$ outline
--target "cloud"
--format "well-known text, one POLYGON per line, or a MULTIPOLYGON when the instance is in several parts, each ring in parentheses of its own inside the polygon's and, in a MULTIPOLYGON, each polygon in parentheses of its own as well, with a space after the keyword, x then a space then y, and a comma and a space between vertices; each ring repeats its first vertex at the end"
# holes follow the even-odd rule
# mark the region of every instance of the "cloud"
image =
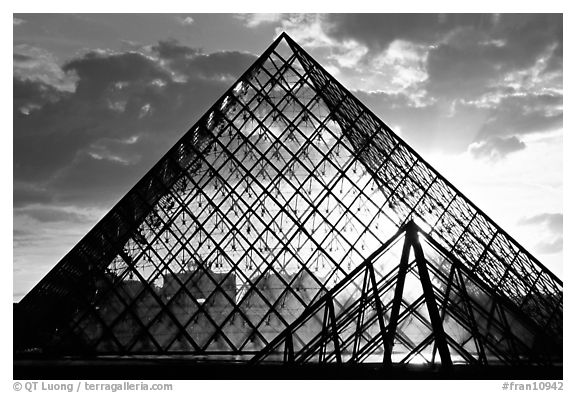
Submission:
MULTIPOLYGON (((480 14, 328 14, 325 19, 326 33, 337 40, 353 39, 369 47, 371 51, 378 52, 387 48, 391 42, 398 39, 415 43, 433 45, 436 50, 452 49, 457 57, 446 58, 444 63, 463 62, 467 60, 464 54, 469 55, 481 49, 480 54, 488 57, 492 60, 501 60, 527 66, 551 43, 561 41, 562 37, 562 14, 508 14, 502 15, 480 14)), ((475 55, 467 63, 472 64, 480 55, 475 55)))
POLYGON ((347 39, 339 40, 329 35, 327 31, 328 27, 327 22, 329 19, 329 15, 323 14, 281 14, 277 18, 276 36, 284 31, 303 47, 309 50, 314 50, 323 57, 329 60, 335 66, 349 68, 354 67, 362 61, 368 52, 368 48, 364 45, 353 39, 347 39))
POLYGON ((29 205, 46 204, 53 203, 53 198, 50 192, 39 185, 27 182, 23 183, 24 182, 14 181, 13 198, 13 207, 15 208, 24 207, 29 205))
POLYGON ((390 42, 399 39, 415 42, 433 42, 457 24, 482 24, 494 17, 487 15, 478 16, 470 15, 407 14, 361 14, 357 13, 327 14, 236 14, 237 18, 245 22, 246 26, 254 28, 266 24, 275 24, 280 27, 276 31, 285 30, 294 38, 304 39, 304 45, 311 45, 314 38, 310 32, 317 32, 317 43, 331 41, 335 42, 354 41, 373 50, 380 51, 386 48, 390 42), (300 33, 297 26, 301 27, 300 33))
POLYGON ((522 218, 519 222, 520 225, 542 225, 546 226, 549 231, 554 234, 562 234, 563 230, 563 214, 559 213, 544 213, 536 215, 522 218))
POLYGON ((469 105, 489 110, 488 115, 479 130, 475 138, 475 142, 481 142, 497 136, 523 135, 561 130, 563 123, 562 70, 548 71, 547 69, 556 47, 550 47, 528 68, 509 71, 501 74, 501 76, 474 98, 461 100, 463 105, 469 105))
POLYGON ((428 71, 430 75, 429 88, 433 94, 451 94, 455 92, 471 96, 483 92, 485 88, 509 85, 510 74, 518 72, 522 77, 518 86, 525 84, 531 85, 538 80, 541 72, 547 69, 549 64, 561 65, 562 51, 562 16, 558 14, 512 14, 500 15, 497 19, 490 15, 479 15, 468 16, 453 15, 444 25, 450 29, 438 29, 439 34, 430 33, 428 43, 432 43, 428 59, 428 71))
POLYGON ((484 150, 504 154, 523 145, 512 136, 556 130, 562 127, 562 16, 558 14, 509 14, 501 15, 479 14, 321 14, 284 15, 278 23, 277 33, 284 30, 303 46, 315 54, 328 60, 325 65, 333 71, 346 86, 369 93, 402 94, 410 98, 407 104, 411 107, 435 107, 436 118, 420 131, 429 135, 428 128, 436 122, 445 122, 456 139, 469 142, 458 144, 464 151, 472 142, 484 146, 484 150), (460 125, 460 119, 471 115, 469 124, 460 125), (451 128, 449 123, 458 124, 461 129, 451 128))
MULTIPOLYGON (((307 14, 303 15, 283 15, 275 32, 285 30, 304 47, 327 60, 327 65, 346 86, 369 93, 401 94, 411 99, 406 103, 410 107, 434 107, 435 118, 419 131, 429 137, 429 127, 444 122, 447 130, 437 132, 441 134, 451 132, 462 152, 473 142, 476 151, 502 157, 525 146, 512 136, 556 130, 562 127, 562 18, 560 14, 538 15, 508 14, 504 15, 472 14, 468 15, 418 14, 331 14, 325 15, 307 14), (468 116, 468 125, 460 120, 468 116)), ((411 127, 403 127, 409 136, 411 127)))
MULTIPOLYGON (((135 151, 133 145, 139 142, 141 138, 138 136, 133 136, 126 139, 120 139, 104 138, 95 142, 88 147, 87 152, 90 157, 97 160, 107 160, 117 162, 126 165, 134 165, 138 163, 142 157, 142 156, 139 152, 135 151)), ((146 116, 147 112, 143 111, 142 117, 146 116)))
POLYGON ((487 87, 506 84, 502 77, 508 73, 532 68, 542 57, 547 55, 551 48, 560 45, 562 38, 561 28, 562 22, 560 15, 511 15, 501 16, 500 21, 488 27, 480 25, 456 26, 430 51, 428 59, 428 69, 430 76, 429 89, 432 94, 439 95, 453 94, 457 91, 465 97, 472 97, 483 93, 487 87))
POLYGON ((408 41, 394 40, 389 46, 374 62, 379 72, 385 73, 389 71, 392 76, 392 83, 400 89, 405 89, 417 84, 424 82, 429 77, 426 68, 427 48, 423 46, 414 44, 408 41))
POLYGON ((42 207, 32 207, 34 208, 17 209, 13 211, 16 216, 24 216, 29 217, 41 223, 57 222, 80 223, 92 222, 92 218, 85 214, 60 208, 42 207))
POLYGON ((170 73, 151 59, 142 54, 136 52, 112 53, 98 52, 94 51, 86 54, 65 64, 62 69, 68 73, 74 73, 78 78, 75 95, 96 98, 116 92, 121 92, 124 86, 141 83, 142 81, 165 80, 170 79, 170 73))
POLYGON ((328 14, 326 23, 328 32, 331 36, 340 40, 347 39, 352 39, 362 43, 375 52, 379 52, 387 48, 391 42, 398 39, 417 43, 433 43, 437 41, 457 25, 479 24, 481 20, 490 18, 482 15, 449 15, 427 14, 353 14, 328 14))
POLYGON ((402 138, 417 150, 422 153, 440 152, 454 154, 465 152, 473 141, 475 136, 488 115, 488 110, 469 105, 463 105, 457 101, 448 102, 434 99, 428 96, 419 96, 416 90, 407 89, 392 93, 381 91, 372 92, 360 91, 353 91, 354 95, 367 105, 380 119, 389 125, 394 124, 402 129, 402 138))
POLYGON ((58 63, 56 57, 51 53, 43 49, 33 46, 25 44, 19 44, 14 46, 13 51, 13 58, 14 76, 24 80, 40 81, 59 89, 63 90, 72 91, 74 87, 75 79, 72 75, 67 75, 58 63))
POLYGON ((276 33, 278 34, 283 31, 290 35, 301 46, 309 48, 335 48, 339 42, 327 34, 325 24, 328 16, 319 14, 290 14, 282 18, 280 27, 276 28, 276 33))
POLYGON ((504 158, 511 153, 526 149, 526 144, 515 136, 507 137, 503 137, 493 136, 486 140, 474 143, 469 146, 469 151, 474 158, 482 158, 494 162, 496 162, 504 158))
POLYGON ((525 217, 519 220, 518 224, 538 227, 541 231, 540 240, 535 247, 536 251, 546 254, 552 254, 560 252, 563 250, 563 214, 559 213, 542 213, 533 216, 525 217))
POLYGON ((563 237, 561 236, 549 242, 544 241, 540 242, 536 245, 536 250, 544 254, 552 254, 560 252, 563 250, 563 237))
POLYGON ((76 77, 73 91, 65 91, 39 80, 14 78, 14 157, 15 203, 20 206, 38 201, 55 201, 59 203, 109 205, 129 189, 224 91, 255 59, 254 55, 237 52, 219 52, 207 54, 172 41, 160 43, 141 51, 115 52, 93 51, 74 58, 62 66, 62 71, 76 77))
POLYGON ((66 96, 66 93, 49 84, 39 81, 34 81, 16 78, 13 78, 13 111, 19 115, 29 115, 32 111, 40 109, 46 104, 56 102, 66 96))
POLYGON ((246 13, 244 14, 235 14, 236 18, 244 22, 246 26, 250 28, 255 28, 267 24, 271 24, 279 22, 282 18, 282 14, 278 13, 246 13))
POLYGON ((19 26, 25 23, 26 23, 26 21, 20 18, 14 17, 13 18, 13 25, 15 26, 19 26))
POLYGON ((13 53, 13 61, 17 63, 22 63, 27 62, 32 60, 32 57, 24 54, 17 53, 13 53))
MULTIPOLYGON (((127 164, 123 158, 115 159, 108 157, 97 157, 83 152, 78 154, 73 161, 55 174, 51 180, 50 187, 58 193, 58 202, 65 205, 103 206, 111 204, 131 189, 138 179, 142 177, 151 166, 147 161, 144 166, 127 164)), ((146 149, 141 145, 142 150, 146 149)))
POLYGON ((195 20, 190 16, 182 17, 184 16, 177 16, 176 19, 180 25, 188 26, 194 24, 195 20))
POLYGON ((480 142, 490 140, 497 136, 502 137, 512 135, 524 135, 534 133, 548 132, 557 130, 563 128, 563 107, 562 109, 563 97, 559 94, 526 94, 522 95, 509 94, 502 95, 496 99, 496 103, 490 105, 489 116, 483 124, 478 133, 476 140, 480 142))
POLYGON ((156 56, 164 62, 170 70, 179 73, 183 78, 218 80, 226 79, 233 80, 237 79, 241 74, 241 72, 248 68, 256 59, 255 55, 234 51, 225 51, 208 54, 204 54, 201 50, 184 46, 173 40, 162 41, 150 48, 152 55, 156 56))

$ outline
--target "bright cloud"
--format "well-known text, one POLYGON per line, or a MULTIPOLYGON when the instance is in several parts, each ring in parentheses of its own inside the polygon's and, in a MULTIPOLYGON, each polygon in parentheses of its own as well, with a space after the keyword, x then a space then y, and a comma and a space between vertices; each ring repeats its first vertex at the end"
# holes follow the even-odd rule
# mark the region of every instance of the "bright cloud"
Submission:
POLYGON ((19 44, 14 46, 13 51, 13 68, 14 75, 22 79, 35 81, 39 81, 66 91, 73 91, 76 80, 75 76, 65 73, 62 69, 56 57, 47 50, 27 44, 19 44))
POLYGON ((277 22, 281 20, 283 14, 277 13, 251 13, 247 14, 236 14, 235 17, 245 22, 246 26, 250 28, 255 28, 260 26, 264 24, 268 24, 277 22))
POLYGON ((186 25, 190 25, 194 24, 194 20, 191 16, 181 17, 183 16, 178 16, 177 19, 178 23, 179 23, 186 26, 186 25))
POLYGON ((391 75, 391 89, 395 88, 399 91, 420 84, 428 79, 428 74, 426 68, 426 64, 428 49, 425 45, 418 45, 402 40, 395 40, 390 45, 382 54, 375 59, 373 63, 379 73, 391 75))

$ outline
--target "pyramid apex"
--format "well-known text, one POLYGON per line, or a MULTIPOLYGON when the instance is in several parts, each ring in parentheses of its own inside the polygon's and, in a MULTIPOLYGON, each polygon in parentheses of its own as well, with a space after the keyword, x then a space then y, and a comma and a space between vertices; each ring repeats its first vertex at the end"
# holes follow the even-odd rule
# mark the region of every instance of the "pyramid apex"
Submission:
POLYGON ((280 35, 278 36, 276 41, 279 43, 279 42, 283 40, 287 43, 295 43, 295 42, 286 31, 282 31, 280 35))
POLYGON ((263 56, 267 54, 270 51, 275 49, 273 48, 277 48, 279 44, 283 41, 288 45, 292 42, 294 42, 292 38, 284 31, 282 31, 273 41, 268 48, 263 54, 263 56))
POLYGON ((282 31, 282 32, 279 36, 280 39, 286 39, 290 38, 288 34, 284 31, 282 31))

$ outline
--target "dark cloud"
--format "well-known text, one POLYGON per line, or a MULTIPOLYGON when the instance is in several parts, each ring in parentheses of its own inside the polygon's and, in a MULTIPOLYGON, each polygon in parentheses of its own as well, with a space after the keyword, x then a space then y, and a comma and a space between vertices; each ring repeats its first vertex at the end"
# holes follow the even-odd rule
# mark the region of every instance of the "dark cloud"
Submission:
MULTIPOLYGON (((413 95, 428 103, 414 106, 414 100, 402 101, 402 95, 368 96, 368 101, 382 108, 389 104, 390 112, 412 112, 414 119, 422 120, 418 132, 427 139, 452 133, 452 137, 444 139, 453 146, 443 150, 475 150, 477 157, 495 156, 500 158, 511 152, 525 148, 524 143, 514 136, 556 130, 562 127, 563 118, 562 97, 563 20, 561 14, 331 14, 320 17, 322 31, 344 48, 346 40, 352 40, 368 48, 359 68, 368 76, 386 71, 390 80, 409 78, 410 69, 389 67, 410 59, 409 64, 423 63, 419 82, 411 86, 413 95), (412 43, 393 47, 389 44, 399 40, 412 43), (418 52, 409 52, 412 44, 417 46, 418 52), (469 122, 463 124, 459 120, 467 117, 469 122), (435 130, 435 124, 442 124, 442 129, 435 130)), ((403 132, 416 133, 405 117, 403 132)), ((382 79, 384 93, 388 93, 386 79, 382 79)), ((389 112, 387 120, 399 117, 389 112)))
MULTIPOLYGON (((552 45, 558 45, 561 47, 563 43, 563 18, 562 14, 502 14, 499 22, 494 30, 493 35, 496 39, 504 39, 507 50, 504 56, 507 62, 510 62, 518 68, 523 68, 531 65, 552 45)), ((561 56, 562 52, 560 51, 555 53, 556 56, 561 56)))
POLYGON ((33 241, 38 239, 38 233, 35 231, 31 229, 20 229, 14 228, 13 233, 13 239, 14 243, 20 244, 27 243, 32 243, 33 241))
POLYGON ((14 77, 24 80, 40 81, 62 90, 71 90, 73 87, 73 78, 67 76, 58 63, 56 57, 51 53, 41 48, 26 44, 19 44, 14 46, 13 53, 13 59, 14 77))
POLYGON ((123 53, 92 52, 71 60, 62 67, 66 73, 75 75, 77 79, 74 92, 64 92, 41 81, 14 79, 14 180, 22 186, 14 191, 14 203, 20 206, 28 202, 49 200, 68 203, 95 204, 110 204, 127 191, 231 84, 230 78, 234 78, 241 74, 256 57, 238 52, 221 52, 207 55, 172 41, 157 44, 150 53, 127 52, 123 53), (183 79, 174 78, 174 72, 187 76, 183 79), (26 112, 20 108, 33 108, 26 112))
POLYGON ((546 94, 532 94, 510 95, 501 98, 491 109, 491 114, 482 127, 477 137, 478 141, 488 139, 495 135, 527 134, 529 133, 556 130, 563 126, 563 111, 562 109, 563 99, 562 95, 558 94, 544 93, 546 94))
POLYGON ((547 63, 544 71, 548 73, 553 72, 562 71, 563 65, 563 46, 561 41, 554 49, 550 58, 547 63))
MULTIPOLYGON (((488 64, 510 67, 525 67, 531 65, 549 45, 557 43, 562 44, 562 14, 504 14, 500 15, 490 14, 327 14, 324 19, 324 29, 327 34, 339 40, 352 39, 365 45, 373 51, 382 51, 394 40, 402 40, 433 45, 431 64, 436 72, 442 70, 434 65, 451 65, 464 68, 460 63, 465 63, 477 69, 475 63, 479 60, 488 64), (436 53, 444 56, 435 57, 436 53), (440 59, 442 63, 434 63, 440 59)), ((561 50, 554 55, 562 56, 561 50)))
POLYGON ((563 23, 561 14, 505 14, 501 15, 487 14, 329 14, 322 18, 324 32, 338 41, 353 40, 369 48, 365 58, 372 58, 388 48, 389 44, 397 39, 427 46, 431 49, 427 57, 428 89, 433 95, 458 93, 471 96, 480 92, 505 72, 529 67, 545 55, 546 51, 554 47, 552 55, 548 60, 548 69, 561 69, 562 57, 562 27, 563 23))
POLYGON ((429 77, 427 84, 427 90, 434 96, 451 96, 457 91, 461 98, 475 97, 484 92, 488 84, 501 75, 499 70, 504 62, 498 58, 497 52, 505 52, 504 48, 499 48, 492 45, 471 44, 472 48, 462 44, 469 39, 460 38, 457 45, 442 44, 429 52, 427 63, 427 69, 429 77))
POLYGON ((66 93, 61 91, 49 84, 39 81, 24 80, 17 78, 13 78, 13 105, 14 115, 18 117, 43 107, 47 104, 56 102, 66 96, 66 93))
POLYGON ((202 50, 198 48, 192 48, 181 44, 177 41, 173 40, 167 40, 163 41, 160 41, 155 45, 150 48, 155 53, 161 58, 169 61, 173 61, 177 62, 182 61, 188 61, 192 60, 197 56, 202 54, 202 50))
POLYGON ((542 225, 546 226, 551 233, 556 234, 563 234, 563 213, 543 213, 529 217, 525 217, 520 220, 518 224, 525 225, 542 225))
POLYGON ((73 60, 64 65, 63 70, 67 72, 75 72, 79 78, 76 88, 76 93, 77 97, 87 96, 91 98, 97 98, 102 95, 106 95, 112 93, 110 90, 114 88, 119 84, 138 84, 144 81, 163 80, 171 79, 169 73, 158 64, 145 56, 139 53, 104 54, 96 52, 90 52, 81 58, 73 60))
POLYGON ((23 62, 21 63, 27 62, 33 60, 33 57, 23 54, 18 53, 14 53, 13 56, 14 63, 15 62, 23 62))
MULTIPOLYGON (((84 214, 80 213, 47 207, 35 207, 37 208, 16 209, 13 214, 20 216, 26 216, 42 223, 56 222, 79 223, 91 222, 93 220, 84 214)), ((26 232, 17 234, 15 230, 14 236, 26 235, 26 232)))
POLYGON ((394 40, 398 39, 421 43, 435 43, 447 33, 457 26, 467 26, 481 28, 487 28, 494 25, 495 20, 494 16, 482 14, 447 14, 443 15, 437 14, 329 14, 326 21, 327 33, 340 40, 353 39, 364 44, 370 48, 377 51, 384 49, 394 40))
POLYGON ((204 54, 202 50, 181 45, 177 41, 171 40, 169 41, 161 41, 156 45, 152 47, 152 51, 162 59, 166 60, 172 70, 177 71, 190 78, 199 79, 203 79, 228 78, 235 79, 255 61, 256 57, 250 54, 233 51, 218 52, 208 55, 204 54))
MULTIPOLYGON (((455 94, 456 90, 461 96, 472 97, 481 93, 489 86, 499 83, 502 75, 516 70, 530 68, 540 59, 545 57, 548 50, 562 45, 562 15, 546 14, 523 15, 509 14, 500 16, 498 22, 489 26, 455 25, 442 41, 431 50, 428 56, 429 90, 433 95, 455 94)), ((562 55, 561 51, 554 51, 548 61, 557 62, 562 55)))
MULTIPOLYGON (((100 45, 103 41, 108 43, 118 39, 120 32, 110 23, 99 23, 93 19, 97 18, 99 14, 94 14, 48 13, 36 14, 29 13, 25 14, 18 14, 16 19, 25 20, 24 33, 17 37, 41 37, 53 45, 63 41, 65 45, 73 51, 88 47, 101 47, 100 45)), ((113 14, 106 14, 106 19, 111 19, 116 16, 113 14)))
POLYGON ((53 198, 52 193, 45 189, 34 184, 29 183, 15 182, 13 192, 13 204, 14 208, 23 207, 23 206, 49 203, 53 202, 53 198))
POLYGON ((470 145, 469 150, 473 157, 487 159, 491 161, 499 161, 511 153, 525 149, 526 147, 525 143, 520 140, 515 136, 507 137, 502 137, 494 136, 487 139, 470 145))
MULTIPOLYGON (((79 205, 90 204, 100 206, 110 206, 119 200, 121 196, 128 192, 153 164, 146 160, 143 165, 128 165, 114 160, 94 158, 87 154, 79 154, 72 163, 57 173, 50 183, 50 188, 58 193, 58 202, 66 205, 70 204, 79 205)), ((139 146, 144 151, 153 151, 149 146, 139 146)))

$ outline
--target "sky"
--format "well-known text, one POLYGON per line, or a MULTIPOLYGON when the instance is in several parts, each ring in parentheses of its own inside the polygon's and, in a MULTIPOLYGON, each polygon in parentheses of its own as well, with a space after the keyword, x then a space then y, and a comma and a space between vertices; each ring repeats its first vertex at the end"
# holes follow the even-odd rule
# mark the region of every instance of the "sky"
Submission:
POLYGON ((546 266, 562 279, 563 223, 562 195, 563 187, 563 20, 560 14, 200 14, 14 14, 13 19, 13 247, 14 301, 18 301, 66 254, 234 82, 281 32, 286 32, 421 155, 546 266))

